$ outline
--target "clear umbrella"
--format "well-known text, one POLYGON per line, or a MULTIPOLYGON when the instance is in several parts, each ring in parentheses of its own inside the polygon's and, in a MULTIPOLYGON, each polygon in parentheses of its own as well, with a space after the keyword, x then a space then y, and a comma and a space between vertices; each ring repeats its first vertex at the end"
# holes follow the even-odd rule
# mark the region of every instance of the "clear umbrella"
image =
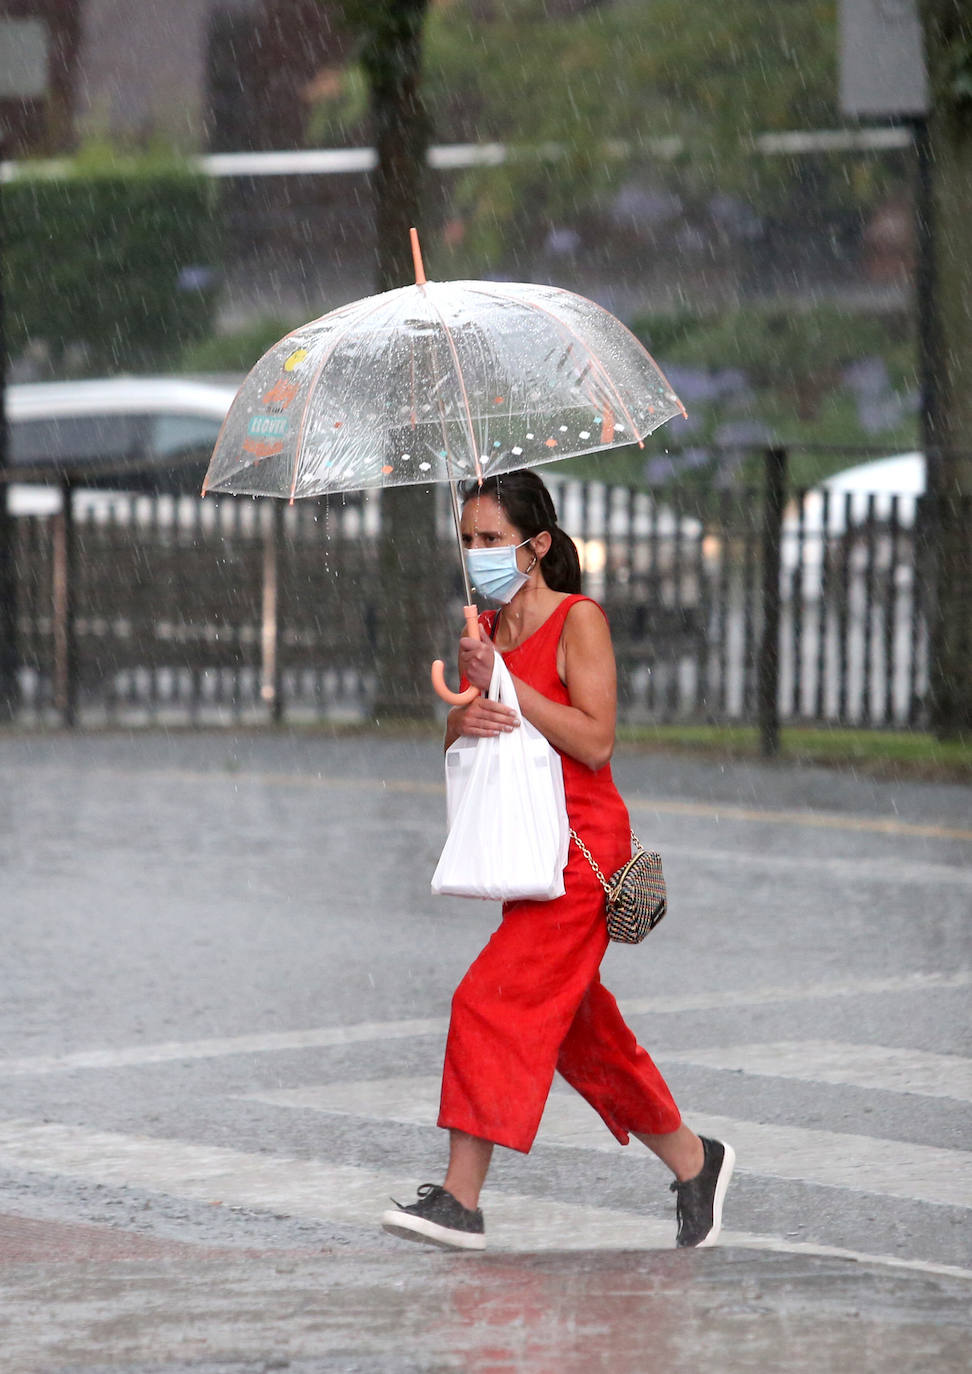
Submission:
MULTIPOLYGON (((417 283, 351 303, 297 329, 274 345, 254 366, 232 404, 214 450, 202 491, 298 498, 408 484, 449 483, 458 535, 458 482, 641 442, 650 432, 684 409, 653 359, 621 322, 594 302, 563 289, 542 285, 477 281, 437 282, 425 280, 416 232, 411 231, 417 283)), ((467 604, 467 624, 475 625, 475 608, 467 604)), ((463 566, 468 604, 473 599, 463 566)))

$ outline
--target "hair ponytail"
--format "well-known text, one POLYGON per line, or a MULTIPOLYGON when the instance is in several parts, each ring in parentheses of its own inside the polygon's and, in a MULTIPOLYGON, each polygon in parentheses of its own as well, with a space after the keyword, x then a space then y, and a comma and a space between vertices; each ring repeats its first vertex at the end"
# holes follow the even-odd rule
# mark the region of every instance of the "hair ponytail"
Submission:
POLYGON ((578 551, 572 539, 558 525, 549 530, 551 537, 551 546, 541 563, 544 579, 548 586, 554 590, 569 593, 581 593, 581 572, 578 551))
POLYGON ((532 470, 522 469, 485 478, 481 484, 471 481, 463 486, 460 493, 463 503, 480 495, 493 498, 505 513, 511 524, 527 538, 532 538, 545 531, 551 535, 551 546, 540 562, 545 582, 552 590, 575 594, 581 592, 581 572, 578 551, 573 541, 558 524, 556 511, 548 489, 543 482, 532 470))

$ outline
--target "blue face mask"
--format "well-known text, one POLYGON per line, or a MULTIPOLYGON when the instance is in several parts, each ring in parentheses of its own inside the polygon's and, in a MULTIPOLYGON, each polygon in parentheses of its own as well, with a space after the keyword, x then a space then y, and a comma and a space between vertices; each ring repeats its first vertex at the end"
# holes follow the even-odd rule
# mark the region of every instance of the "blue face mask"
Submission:
POLYGON ((466 550, 465 554, 466 566, 470 581, 479 593, 485 597, 506 604, 529 580, 527 574, 520 570, 516 561, 516 550, 528 544, 530 540, 525 540, 519 545, 466 550))

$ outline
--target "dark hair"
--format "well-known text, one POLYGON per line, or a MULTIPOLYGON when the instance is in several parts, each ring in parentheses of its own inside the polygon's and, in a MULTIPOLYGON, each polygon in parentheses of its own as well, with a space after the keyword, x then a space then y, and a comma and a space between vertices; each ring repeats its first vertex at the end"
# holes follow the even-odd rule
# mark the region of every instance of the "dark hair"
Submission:
POLYGON ((581 573, 578 552, 572 540, 558 525, 556 512, 549 491, 543 482, 532 470, 524 469, 486 477, 481 484, 473 480, 459 488, 463 504, 479 496, 492 497, 502 509, 512 525, 529 539, 545 531, 551 535, 551 547, 541 561, 544 580, 553 590, 570 593, 581 593, 581 573))

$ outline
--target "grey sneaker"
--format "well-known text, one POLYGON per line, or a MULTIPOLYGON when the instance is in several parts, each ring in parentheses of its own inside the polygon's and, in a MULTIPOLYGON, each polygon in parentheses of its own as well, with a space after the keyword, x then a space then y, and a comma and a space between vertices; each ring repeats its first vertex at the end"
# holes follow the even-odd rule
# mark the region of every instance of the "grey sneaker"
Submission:
POLYGON ((682 1182, 676 1181, 671 1184, 671 1190, 677 1194, 677 1212, 678 1230, 676 1243, 679 1248, 691 1247, 700 1248, 714 1245, 720 1232, 724 1199, 735 1164, 735 1152, 729 1144, 701 1137, 704 1150, 704 1161, 702 1169, 695 1177, 682 1182))
POLYGON ((396 1202, 396 1210, 387 1210, 382 1217, 382 1226, 385 1231, 400 1237, 448 1249, 483 1250, 485 1246, 484 1224, 481 1209, 471 1210, 462 1206, 454 1196, 439 1185, 423 1184, 418 1189, 418 1201, 408 1207, 396 1202))

